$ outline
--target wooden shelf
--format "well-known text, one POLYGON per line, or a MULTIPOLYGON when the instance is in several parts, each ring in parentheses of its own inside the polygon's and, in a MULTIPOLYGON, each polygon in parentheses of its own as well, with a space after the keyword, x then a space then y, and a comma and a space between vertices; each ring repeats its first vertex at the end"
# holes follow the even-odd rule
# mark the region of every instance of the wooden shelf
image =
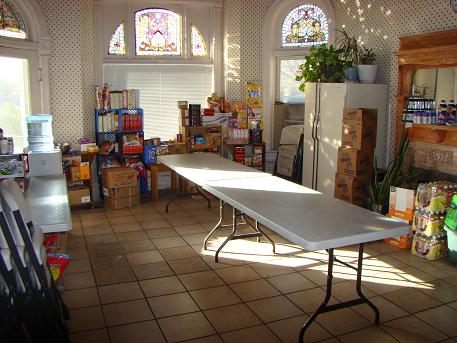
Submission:
POLYGON ((448 145, 453 146, 457 146, 457 127, 453 126, 438 125, 418 124, 413 124, 413 126, 408 129, 408 135, 411 141, 415 141, 436 144, 448 145))

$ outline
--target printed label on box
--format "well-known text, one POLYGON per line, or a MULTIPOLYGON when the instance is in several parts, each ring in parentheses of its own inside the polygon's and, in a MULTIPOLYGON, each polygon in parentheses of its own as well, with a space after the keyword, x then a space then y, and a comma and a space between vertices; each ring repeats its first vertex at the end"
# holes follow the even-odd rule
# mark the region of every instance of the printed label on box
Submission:
POLYGON ((90 196, 85 196, 81 197, 81 202, 82 204, 90 202, 90 196))

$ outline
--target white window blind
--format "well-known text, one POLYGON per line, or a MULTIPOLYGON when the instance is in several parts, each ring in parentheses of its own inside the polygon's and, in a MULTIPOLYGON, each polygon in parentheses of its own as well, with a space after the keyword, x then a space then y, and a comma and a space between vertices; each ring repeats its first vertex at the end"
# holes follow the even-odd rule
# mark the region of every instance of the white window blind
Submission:
POLYGON ((278 67, 279 67, 279 90, 277 100, 284 103, 295 104, 299 104, 304 103, 304 93, 299 90, 300 82, 296 81, 295 78, 298 73, 299 67, 304 61, 303 57, 300 59, 280 59, 278 67))
POLYGON ((163 140, 174 139, 179 131, 179 111, 177 107, 177 101, 186 100, 191 104, 199 104, 206 107, 206 99, 213 91, 213 65, 198 65, 188 64, 184 65, 116 64, 104 64, 104 82, 110 84, 112 90, 133 89, 140 89, 140 106, 144 111, 144 124, 145 138, 159 137, 163 140))

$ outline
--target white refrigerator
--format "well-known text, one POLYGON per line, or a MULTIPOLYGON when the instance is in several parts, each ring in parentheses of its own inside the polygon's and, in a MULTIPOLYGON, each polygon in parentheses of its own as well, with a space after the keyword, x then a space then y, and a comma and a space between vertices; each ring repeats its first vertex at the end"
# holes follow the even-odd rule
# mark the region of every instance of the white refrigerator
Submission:
POLYGON ((387 116, 387 88, 384 84, 332 83, 307 83, 305 93, 304 137, 303 176, 303 185, 316 190, 329 196, 333 197, 335 176, 337 165, 338 147, 341 147, 343 109, 348 108, 364 108, 377 109, 377 133, 375 154, 380 167, 383 162, 386 140, 385 136, 387 116))

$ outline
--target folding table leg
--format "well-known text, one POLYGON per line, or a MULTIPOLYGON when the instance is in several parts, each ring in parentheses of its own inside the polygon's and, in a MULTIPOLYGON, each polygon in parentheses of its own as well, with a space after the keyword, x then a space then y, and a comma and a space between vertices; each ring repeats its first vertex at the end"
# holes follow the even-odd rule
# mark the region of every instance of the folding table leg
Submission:
POLYGON ((232 207, 232 231, 230 234, 220 246, 217 250, 215 254, 215 262, 219 262, 218 257, 219 253, 228 242, 229 241, 235 236, 235 234, 237 227, 237 218, 236 211, 235 207, 232 207))
POLYGON ((202 190, 200 186, 196 186, 196 189, 199 194, 206 200, 208 204, 208 208, 211 208, 211 202, 210 197, 209 199, 203 191, 202 193, 202 190))
POLYGON ((224 211, 224 202, 221 200, 219 200, 219 219, 218 223, 215 226, 209 233, 205 238, 203 247, 205 251, 207 248, 207 243, 209 239, 218 228, 222 226, 224 211))
MULTIPOLYGON (((273 240, 263 231, 261 230, 259 226, 258 221, 255 221, 255 230, 261 234, 270 242, 272 246, 272 251, 274 255, 275 253, 275 244, 273 240)), ((260 242, 260 236, 257 237, 257 242, 260 242)))
POLYGON ((340 309, 345 308, 364 303, 368 305, 373 309, 375 316, 374 324, 378 326, 380 316, 379 311, 375 305, 362 293, 361 286, 361 282, 363 258, 364 244, 359 244, 359 250, 357 268, 345 262, 343 262, 335 258, 333 248, 327 250, 329 255, 326 294, 323 302, 313 314, 305 323, 301 329, 299 335, 299 343, 304 343, 304 335, 306 331, 320 314, 333 311, 340 309), (338 262, 341 263, 347 267, 357 270, 356 289, 359 298, 331 305, 327 305, 332 295, 333 267, 334 262, 338 262))

